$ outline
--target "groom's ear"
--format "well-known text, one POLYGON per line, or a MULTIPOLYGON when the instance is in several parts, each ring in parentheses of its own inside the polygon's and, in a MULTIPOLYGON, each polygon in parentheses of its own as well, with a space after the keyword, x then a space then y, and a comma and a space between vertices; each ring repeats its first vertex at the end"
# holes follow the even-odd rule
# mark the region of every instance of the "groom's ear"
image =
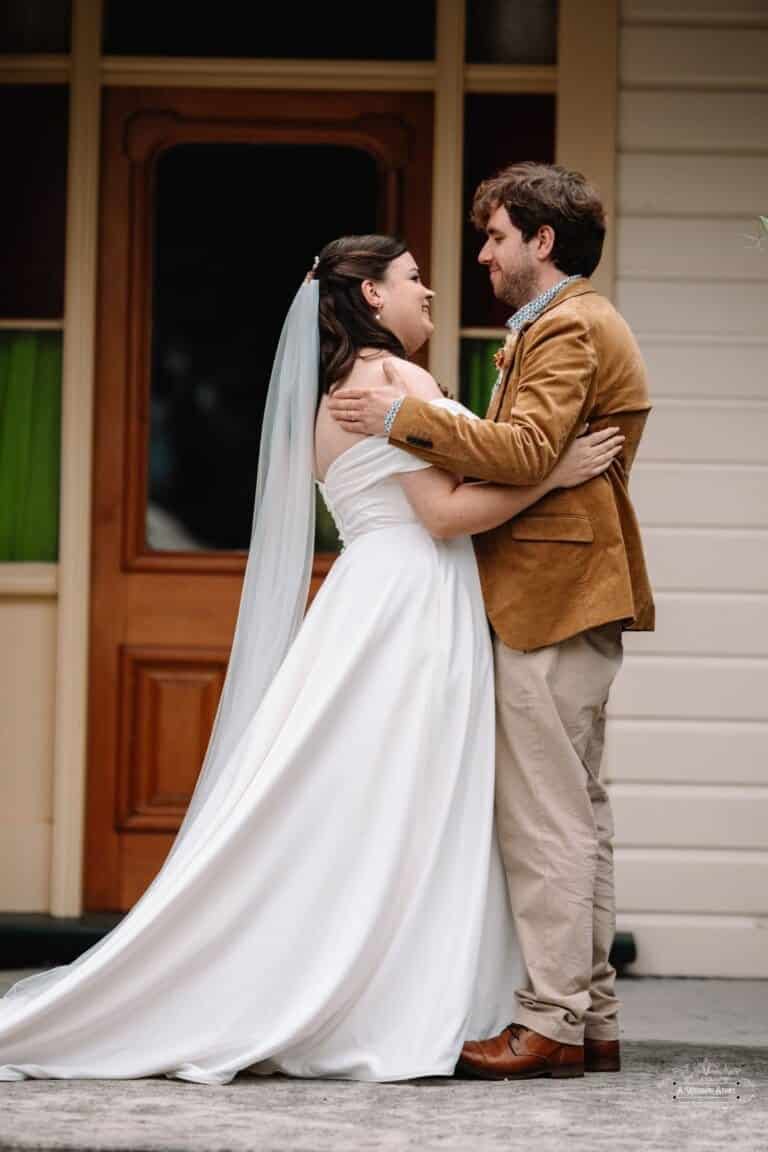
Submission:
POLYGON ((536 258, 543 262, 544 261, 550 259, 555 244, 556 236, 555 231, 551 225, 545 224, 539 227, 535 236, 536 244, 534 251, 536 258))

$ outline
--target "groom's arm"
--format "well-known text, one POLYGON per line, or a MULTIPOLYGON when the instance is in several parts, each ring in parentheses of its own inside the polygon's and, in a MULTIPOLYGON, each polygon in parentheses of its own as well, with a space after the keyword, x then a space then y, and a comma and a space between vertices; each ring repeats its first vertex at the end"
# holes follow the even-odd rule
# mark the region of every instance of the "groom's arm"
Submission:
POLYGON ((570 310, 557 309, 534 325, 527 338, 516 404, 501 422, 468 419, 408 396, 404 399, 390 430, 390 442, 439 467, 489 481, 517 485, 539 484, 549 473, 583 421, 583 414, 594 383, 597 361, 587 324, 570 310))

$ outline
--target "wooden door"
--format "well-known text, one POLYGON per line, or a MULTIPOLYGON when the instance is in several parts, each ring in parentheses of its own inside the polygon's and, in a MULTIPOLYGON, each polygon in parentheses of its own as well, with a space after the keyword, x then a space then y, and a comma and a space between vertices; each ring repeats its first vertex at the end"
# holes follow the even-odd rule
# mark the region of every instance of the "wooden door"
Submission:
MULTIPOLYGON (((244 570, 262 410, 280 321, 321 244, 344 232, 384 231, 404 236, 423 267, 429 266, 432 109, 429 95, 108 89, 104 98, 94 479, 88 783, 85 900, 88 910, 127 910, 159 869, 179 826, 204 754, 226 668, 244 570)), ((316 554, 313 592, 333 561, 333 553, 316 554)))

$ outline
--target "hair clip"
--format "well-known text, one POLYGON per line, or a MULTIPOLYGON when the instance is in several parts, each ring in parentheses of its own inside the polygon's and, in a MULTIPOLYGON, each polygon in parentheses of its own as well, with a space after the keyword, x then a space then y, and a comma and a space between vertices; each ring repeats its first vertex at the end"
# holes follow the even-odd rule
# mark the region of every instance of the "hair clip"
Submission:
POLYGON ((315 271, 318 266, 319 262, 319 257, 316 255, 314 258, 313 263, 311 269, 307 273, 305 279, 305 283, 309 283, 313 280, 315 271))

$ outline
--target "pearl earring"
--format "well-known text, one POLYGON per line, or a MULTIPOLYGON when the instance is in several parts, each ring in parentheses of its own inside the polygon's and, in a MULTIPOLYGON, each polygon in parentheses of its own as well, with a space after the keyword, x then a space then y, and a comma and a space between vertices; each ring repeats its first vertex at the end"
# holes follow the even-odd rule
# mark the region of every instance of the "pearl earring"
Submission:
POLYGON ((380 311, 375 313, 375 318, 377 322, 381 322, 381 315, 380 311))

